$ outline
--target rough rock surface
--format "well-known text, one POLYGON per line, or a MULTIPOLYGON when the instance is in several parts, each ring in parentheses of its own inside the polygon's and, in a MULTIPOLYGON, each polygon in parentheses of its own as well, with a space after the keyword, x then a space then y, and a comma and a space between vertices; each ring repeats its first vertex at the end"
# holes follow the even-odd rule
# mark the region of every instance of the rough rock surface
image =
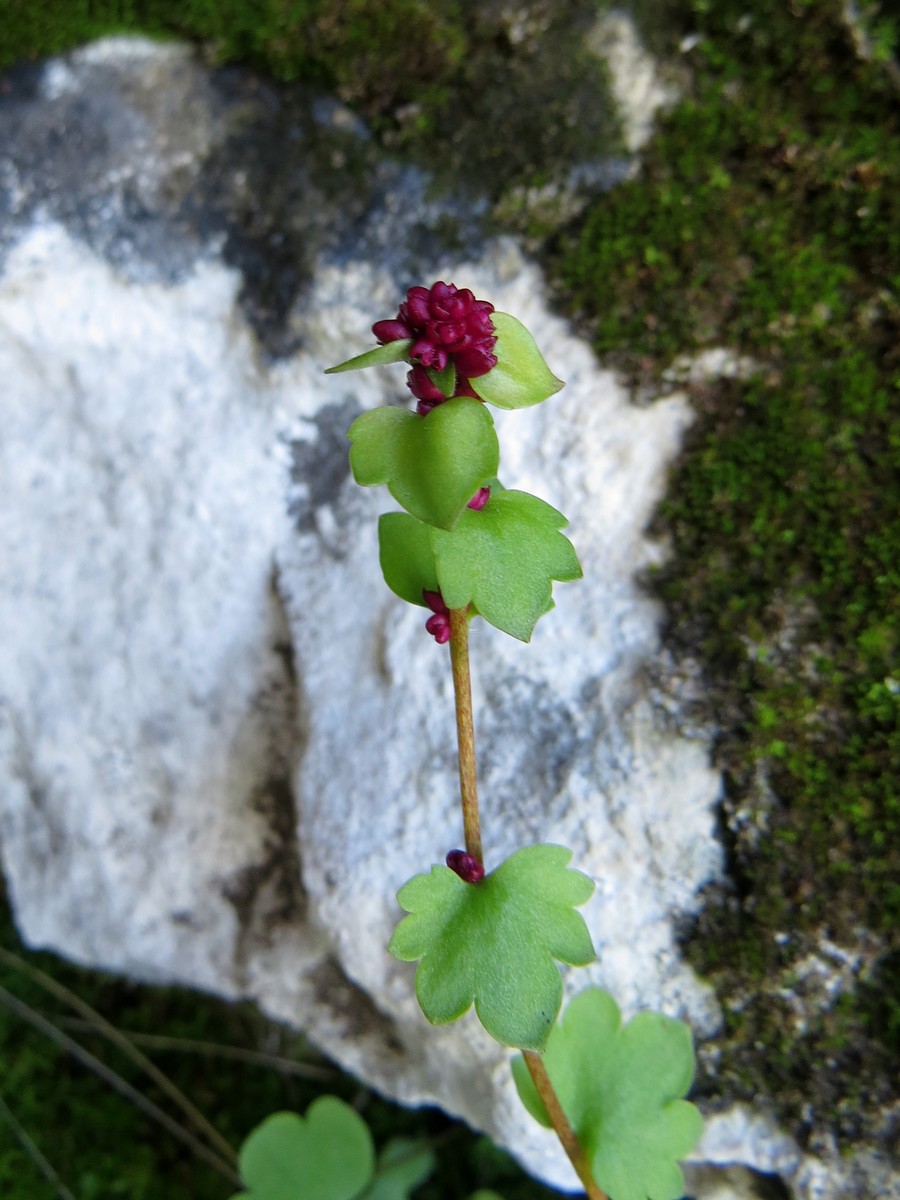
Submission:
MULTIPOLYGON (((371 320, 392 314, 405 286, 420 279, 451 277, 527 323, 568 388, 544 407, 498 417, 505 482, 535 491, 567 513, 587 578, 557 589, 557 605, 527 648, 482 625, 473 635, 476 715, 489 865, 534 839, 566 843, 598 888, 585 913, 600 955, 597 967, 571 974, 566 986, 609 985, 627 1013, 649 1004, 689 1019, 701 1039, 721 1022, 716 1000, 681 959, 674 929, 722 867, 714 815, 719 786, 704 740, 680 736, 652 709, 642 671, 659 651, 659 613, 636 580, 665 551, 643 535, 691 413, 677 391, 641 408, 547 308, 539 274, 510 242, 477 239, 474 213, 452 198, 432 200, 420 174, 378 160, 356 123, 339 107, 300 95, 279 95, 239 72, 208 73, 184 49, 113 40, 17 77, 0 114, 0 376, 3 380, 0 623, 0 853, 17 917, 27 941, 142 979, 171 980, 257 1001, 270 1013, 299 1025, 342 1064, 401 1101, 438 1103, 508 1144, 530 1169, 563 1186, 573 1179, 553 1139, 529 1124, 512 1091, 505 1053, 468 1018, 441 1031, 428 1028, 413 999, 412 970, 385 955, 398 885, 460 843, 447 656, 422 633, 423 615, 391 597, 378 574, 374 519, 390 500, 350 483, 344 430, 360 410, 401 397, 401 369, 325 379, 321 368, 369 344, 371 320), (437 228, 471 231, 465 256, 440 254, 437 228)), ((801 1196, 838 1196, 840 1175, 806 1158, 758 1114, 726 1108, 711 1120, 697 1160, 781 1173, 801 1196)))

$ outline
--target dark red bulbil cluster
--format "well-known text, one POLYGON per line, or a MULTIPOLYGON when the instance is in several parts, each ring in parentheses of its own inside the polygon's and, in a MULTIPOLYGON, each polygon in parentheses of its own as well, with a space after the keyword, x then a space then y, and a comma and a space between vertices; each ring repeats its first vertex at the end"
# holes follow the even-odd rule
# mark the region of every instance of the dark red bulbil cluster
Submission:
POLYGON ((498 364, 493 350, 497 340, 490 314, 495 310, 489 302, 477 300, 469 289, 457 289, 455 285, 438 281, 429 288, 417 286, 410 289, 395 319, 376 322, 371 329, 381 344, 403 339, 412 339, 409 356, 413 366, 407 377, 408 386, 420 402, 418 408, 422 414, 447 399, 430 379, 426 369, 443 371, 451 360, 456 370, 456 385, 454 396, 477 396, 467 381, 485 374, 498 364))
POLYGON ((423 599, 434 615, 427 620, 425 627, 427 632, 432 635, 437 643, 442 645, 448 642, 451 635, 449 611, 440 593, 435 591, 423 590, 423 599))
POLYGON ((475 858, 464 851, 458 849, 449 851, 446 857, 446 865, 466 882, 472 884, 479 883, 484 877, 485 872, 482 864, 475 858))
MULTIPOLYGON (((432 408, 446 401, 447 397, 441 391, 430 379, 424 366, 415 365, 407 374, 407 385, 413 394, 418 400, 417 411, 422 415, 426 415, 432 408)), ((467 379, 457 374, 454 398, 460 396, 467 396, 478 399, 477 395, 470 385, 467 379)))

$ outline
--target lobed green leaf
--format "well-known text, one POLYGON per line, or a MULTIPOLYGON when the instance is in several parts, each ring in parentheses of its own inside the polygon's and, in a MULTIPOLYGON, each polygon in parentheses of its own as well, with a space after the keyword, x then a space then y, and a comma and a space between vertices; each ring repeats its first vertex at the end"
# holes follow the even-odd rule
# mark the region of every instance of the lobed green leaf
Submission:
POLYGON ((452 531, 437 530, 404 513, 384 514, 379 521, 380 560, 385 581, 398 596, 414 604, 423 605, 423 590, 440 591, 449 608, 468 606, 496 627, 524 641, 529 641, 537 620, 552 607, 552 582, 579 579, 582 571, 571 543, 558 531, 566 519, 552 507, 525 492, 507 491, 494 479, 490 499, 481 511, 465 509, 452 531))
POLYGON ((413 344, 412 339, 401 339, 381 345, 325 370, 327 374, 343 372, 381 365, 386 365, 407 360, 409 350, 413 344))
POLYGON ((460 1018, 472 1005, 487 1032, 502 1044, 537 1050, 544 1046, 562 1002, 562 980, 554 960, 571 965, 586 965, 596 957, 584 919, 573 908, 588 901, 595 885, 584 874, 566 868, 572 853, 560 846, 542 845, 520 849, 477 884, 467 884, 446 866, 435 866, 428 875, 417 875, 400 890, 397 901, 408 914, 395 929, 388 950, 403 961, 420 961, 416 974, 416 994, 423 1012, 432 1024, 445 1024, 460 1018))
MULTIPOLYGON (((588 1158, 595 1181, 613 1200, 676 1200, 684 1194, 684 1180, 677 1161, 691 1150, 702 1133, 702 1119, 696 1107, 683 1099, 693 1080, 694 1058, 690 1028, 682 1022, 658 1013, 641 1013, 622 1027, 620 1011, 612 997, 602 989, 588 988, 573 999, 550 1036, 544 1055, 545 1066, 564 1110, 588 1158)), ((549 1127, 551 1122, 522 1058, 512 1063, 515 1082, 524 1105, 537 1120, 549 1127)))
POLYGON ((474 390, 486 402, 505 409, 516 409, 537 404, 559 391, 565 385, 550 371, 531 334, 516 318, 502 312, 493 312, 492 317, 497 340, 494 350, 498 360, 497 365, 485 374, 470 381, 474 390))
POLYGON ((537 620, 552 607, 552 582, 578 580, 582 573, 574 547, 559 530, 567 524, 566 518, 547 503, 527 493, 514 490, 493 491, 482 511, 464 510, 452 532, 432 531, 432 544, 436 561, 436 572, 442 595, 449 608, 461 608, 471 603, 488 622, 523 641, 529 641, 537 620))
POLYGON ((429 525, 450 530, 477 491, 495 476, 499 463, 499 446, 491 415, 478 400, 459 396, 436 407, 425 416, 396 407, 382 407, 363 414, 351 425, 348 435, 351 441, 350 462, 355 481, 364 486, 386 484, 392 496, 411 514, 429 525))
POLYGON ((371 1135, 365 1121, 349 1106, 334 1096, 322 1096, 308 1107, 305 1118, 290 1112, 275 1113, 254 1129, 244 1142, 239 1152, 239 1171, 247 1189, 232 1200, 351 1200, 373 1179, 374 1153, 371 1135))

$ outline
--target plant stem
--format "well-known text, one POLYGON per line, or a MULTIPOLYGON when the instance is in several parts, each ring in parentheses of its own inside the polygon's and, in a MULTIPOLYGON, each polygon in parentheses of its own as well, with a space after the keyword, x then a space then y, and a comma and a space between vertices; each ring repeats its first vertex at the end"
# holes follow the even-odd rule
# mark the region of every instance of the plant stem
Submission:
MULTIPOLYGON (((466 852, 483 865, 483 856, 479 817, 474 731, 468 644, 468 615, 466 609, 450 609, 450 647, 456 711, 460 785, 466 848, 466 852)), ((532 1079, 550 1118, 552 1125, 590 1200, 608 1200, 593 1179, 587 1159, 572 1127, 562 1108, 540 1055, 530 1051, 524 1051, 524 1058, 532 1079)))
POLYGON ((468 643, 468 618, 467 609, 449 609, 451 635, 450 648, 455 697, 460 787, 466 852, 483 866, 483 856, 478 805, 475 748, 468 643))
POLYGON ((574 1131, 562 1108, 541 1056, 535 1052, 525 1050, 523 1054, 525 1062, 535 1086, 551 1121, 552 1125, 590 1200, 608 1200, 605 1194, 594 1181, 587 1159, 574 1131))

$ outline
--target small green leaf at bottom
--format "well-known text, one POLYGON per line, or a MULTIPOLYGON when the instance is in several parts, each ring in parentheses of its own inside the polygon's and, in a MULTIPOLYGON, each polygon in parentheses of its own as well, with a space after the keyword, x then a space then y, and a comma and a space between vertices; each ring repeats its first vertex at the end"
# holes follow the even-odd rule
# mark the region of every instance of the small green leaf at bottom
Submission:
MULTIPOLYGON (((611 995, 600 989, 590 987, 575 997, 550 1035, 543 1062, 562 1106, 586 1154, 596 1183, 613 1200, 676 1200, 684 1194, 684 1180, 677 1162, 693 1148, 702 1133, 703 1121, 696 1107, 682 1098, 690 1088, 695 1066, 690 1028, 682 1022, 658 1013, 640 1013, 623 1027, 619 1010, 611 995)), ((526 1109, 541 1123, 549 1127, 550 1121, 523 1059, 513 1061, 514 1080, 526 1109)))
POLYGON ((424 591, 439 592, 435 560, 431 542, 432 528, 406 513, 395 513, 382 514, 379 519, 378 528, 380 564, 385 581, 395 594, 410 603, 425 606, 424 591))
POLYGON ((351 1200, 373 1179, 374 1153, 371 1135, 364 1121, 350 1106, 333 1096, 322 1096, 309 1106, 305 1118, 291 1112, 279 1112, 270 1116, 251 1132, 239 1151, 239 1171, 247 1189, 232 1200, 351 1200))
POLYGON ((409 1194, 430 1176, 435 1166, 435 1157, 432 1151, 419 1140, 399 1137, 391 1139, 380 1152, 374 1180, 358 1200, 408 1200, 409 1194))
POLYGON ((585 965, 595 959, 593 947, 584 919, 573 909, 589 900, 595 885, 583 874, 566 868, 572 853, 561 846, 541 845, 521 849, 476 884, 465 882, 448 867, 434 866, 429 874, 416 876, 399 891, 398 902, 409 914, 395 929, 388 950, 403 961, 420 961, 416 974, 416 994, 423 1012, 432 1024, 445 1024, 460 1018, 473 1004, 486 1031, 502 1044, 542 1050, 558 1013, 562 997, 562 979, 553 959, 571 965, 585 965))

